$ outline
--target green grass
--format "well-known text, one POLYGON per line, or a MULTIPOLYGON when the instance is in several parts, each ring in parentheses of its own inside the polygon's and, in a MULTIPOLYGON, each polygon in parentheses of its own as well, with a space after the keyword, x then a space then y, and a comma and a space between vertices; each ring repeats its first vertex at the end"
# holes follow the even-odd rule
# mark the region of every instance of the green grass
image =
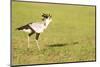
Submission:
POLYGON ((20 64, 37 64, 54 63, 68 62, 85 61, 95 61, 95 40, 95 7, 91 6, 81 6, 69 5, 51 4, 34 3, 20 2, 14 2, 16 1, 12 2, 12 63, 13 65, 20 64), (31 48, 27 49, 27 33, 22 32, 15 30, 16 28, 28 23, 32 22, 41 21, 41 14, 44 13, 48 13, 52 14, 52 16, 53 20, 45 31, 40 35, 39 44, 41 48, 41 52, 38 51, 35 40, 34 35, 30 38, 30 47, 31 48))

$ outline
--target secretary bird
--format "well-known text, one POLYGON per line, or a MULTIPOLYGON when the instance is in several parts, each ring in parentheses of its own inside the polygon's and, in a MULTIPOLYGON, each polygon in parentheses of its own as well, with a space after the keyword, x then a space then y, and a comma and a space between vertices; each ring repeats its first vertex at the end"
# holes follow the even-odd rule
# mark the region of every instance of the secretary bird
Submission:
POLYGON ((28 43, 28 49, 30 44, 29 43, 29 38, 32 34, 36 34, 35 40, 36 42, 36 44, 39 50, 40 50, 40 48, 38 42, 38 41, 40 34, 41 33, 47 28, 49 24, 52 20, 52 18, 50 14, 42 14, 43 19, 42 20, 41 22, 35 22, 37 23, 32 22, 34 23, 29 23, 23 26, 17 28, 17 30, 22 30, 20 31, 28 32, 29 33, 27 37, 28 43))

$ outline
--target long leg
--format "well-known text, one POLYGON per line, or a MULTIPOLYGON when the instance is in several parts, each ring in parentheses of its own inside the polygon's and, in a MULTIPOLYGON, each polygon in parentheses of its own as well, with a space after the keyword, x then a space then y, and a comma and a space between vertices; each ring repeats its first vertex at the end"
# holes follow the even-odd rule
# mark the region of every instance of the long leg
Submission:
POLYGON ((30 43, 29 40, 30 42, 29 38, 33 33, 34 35, 34 32, 31 32, 28 36, 28 48, 30 47, 30 43))
POLYGON ((35 40, 36 38, 36 43, 39 50, 40 52, 40 46, 39 48, 38 40, 40 33, 36 33, 36 36, 35 40))
POLYGON ((29 34, 28 36, 28 49, 30 45, 29 42, 29 34))

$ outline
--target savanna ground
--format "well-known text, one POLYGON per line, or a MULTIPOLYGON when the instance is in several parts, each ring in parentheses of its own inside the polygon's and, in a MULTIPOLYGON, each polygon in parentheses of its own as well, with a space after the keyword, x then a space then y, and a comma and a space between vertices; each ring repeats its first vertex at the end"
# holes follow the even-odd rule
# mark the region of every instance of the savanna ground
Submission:
POLYGON ((95 61, 95 47, 96 49, 95 42, 95 6, 84 6, 68 5, 52 4, 40 3, 36 3, 18 2, 14 1, 13 3, 12 1, 12 64, 15 65, 22 64, 20 65, 27 64, 37 64, 54 63, 72 62, 87 61, 95 61), (41 52, 38 51, 35 40, 34 35, 30 38, 30 47, 28 50, 27 45, 27 33, 21 32, 16 30, 16 28, 28 23, 32 22, 41 21, 41 14, 44 13, 48 13, 52 14, 53 21, 49 24, 48 28, 40 35, 39 44, 41 48, 41 52))

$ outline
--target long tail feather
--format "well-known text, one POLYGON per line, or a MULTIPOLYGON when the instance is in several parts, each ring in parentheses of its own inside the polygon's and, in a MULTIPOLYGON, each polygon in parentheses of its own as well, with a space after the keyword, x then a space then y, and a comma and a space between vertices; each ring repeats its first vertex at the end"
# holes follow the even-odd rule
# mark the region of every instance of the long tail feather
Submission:
POLYGON ((29 25, 26 25, 16 28, 18 30, 28 29, 29 27, 29 25))
POLYGON ((29 24, 32 24, 30 23, 29 23, 25 25, 17 28, 15 29, 18 30, 29 29, 29 24))

